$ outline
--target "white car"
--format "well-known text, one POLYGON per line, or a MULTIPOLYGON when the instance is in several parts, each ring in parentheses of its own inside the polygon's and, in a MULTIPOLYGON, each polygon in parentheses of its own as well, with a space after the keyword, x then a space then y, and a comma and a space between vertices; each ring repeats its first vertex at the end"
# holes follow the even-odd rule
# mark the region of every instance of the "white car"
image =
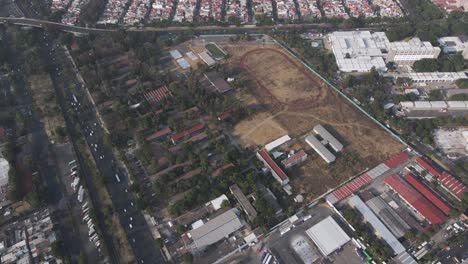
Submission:
POLYGON ((133 225, 131 224, 128 225, 130 226, 128 227, 133 228, 133 225))

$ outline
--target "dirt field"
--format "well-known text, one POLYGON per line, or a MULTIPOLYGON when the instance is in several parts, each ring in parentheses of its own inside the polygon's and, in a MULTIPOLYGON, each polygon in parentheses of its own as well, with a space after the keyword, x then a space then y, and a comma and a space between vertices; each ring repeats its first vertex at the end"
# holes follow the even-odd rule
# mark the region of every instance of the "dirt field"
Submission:
POLYGON ((306 103, 310 106, 321 99, 322 89, 322 85, 300 65, 289 57, 276 49, 263 48, 261 49, 255 49, 248 52, 243 55, 240 62, 241 67, 245 69, 255 80, 258 86, 266 90, 281 103, 294 107, 298 104, 306 103))
POLYGON ((231 55, 228 62, 244 67, 246 79, 250 85, 243 91, 252 95, 263 106, 264 111, 256 114, 234 125, 233 133, 244 146, 257 145, 263 145, 281 136, 288 134, 309 154, 308 159, 300 166, 286 172, 291 179, 291 184, 295 193, 305 194, 309 200, 336 186, 367 168, 371 168, 377 165, 385 159, 402 150, 404 146, 334 91, 321 82, 319 78, 295 61, 280 48, 269 44, 266 49, 259 45, 254 45, 237 47, 231 45, 222 47, 231 55), (344 149, 341 153, 337 153, 337 161, 329 166, 304 141, 304 137, 310 133, 316 124, 321 124, 343 143, 344 149))

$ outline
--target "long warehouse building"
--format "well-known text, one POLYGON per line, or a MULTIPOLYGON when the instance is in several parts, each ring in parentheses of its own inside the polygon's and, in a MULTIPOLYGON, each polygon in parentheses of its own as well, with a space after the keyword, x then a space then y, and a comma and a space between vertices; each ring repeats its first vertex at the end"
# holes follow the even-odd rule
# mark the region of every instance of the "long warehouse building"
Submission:
POLYGON ((428 221, 432 224, 439 224, 444 222, 447 218, 442 212, 416 190, 408 183, 403 179, 395 174, 392 174, 384 179, 384 182, 392 189, 399 194, 402 199, 428 221))
POLYGON ((330 133, 321 125, 316 125, 313 129, 313 131, 321 136, 321 137, 327 141, 328 141, 328 144, 335 150, 333 151, 339 152, 343 149, 343 145, 330 133))
POLYGON ((355 208, 362 214, 364 218, 374 229, 377 235, 381 237, 391 247, 395 254, 399 254, 405 251, 405 248, 391 232, 379 219, 365 203, 357 196, 353 195, 348 202, 351 206, 355 208))
POLYGON ((314 135, 310 135, 305 138, 306 143, 308 143, 327 163, 331 163, 335 161, 336 159, 335 155, 330 152, 314 135))

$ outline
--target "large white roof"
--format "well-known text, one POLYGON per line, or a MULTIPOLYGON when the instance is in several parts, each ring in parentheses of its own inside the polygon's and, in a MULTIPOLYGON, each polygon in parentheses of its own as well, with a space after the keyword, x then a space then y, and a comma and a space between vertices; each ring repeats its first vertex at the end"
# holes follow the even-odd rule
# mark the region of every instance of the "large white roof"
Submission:
POLYGON ((323 220, 306 231, 306 234, 312 239, 319 249, 321 253, 325 256, 327 256, 348 242, 350 238, 331 216, 329 216, 323 220))
POLYGON ((268 152, 281 145, 292 139, 288 136, 290 135, 285 135, 265 145, 265 148, 267 151, 268 152))
POLYGON ((380 71, 386 71, 386 66, 384 60, 385 55, 382 51, 387 49, 389 42, 384 32, 378 32, 372 33, 368 31, 347 31, 345 32, 334 32, 328 35, 337 63, 337 64, 341 71, 348 72, 356 71, 361 72, 369 71, 373 67, 380 71))

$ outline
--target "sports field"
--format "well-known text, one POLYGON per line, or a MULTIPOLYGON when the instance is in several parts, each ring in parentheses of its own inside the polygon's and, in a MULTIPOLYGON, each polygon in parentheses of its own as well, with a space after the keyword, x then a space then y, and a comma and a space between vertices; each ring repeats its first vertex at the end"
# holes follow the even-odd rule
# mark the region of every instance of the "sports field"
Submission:
POLYGON ((367 168, 371 168, 387 158, 401 151, 405 146, 362 113, 355 107, 325 84, 314 74, 280 47, 275 45, 250 45, 233 45, 221 46, 231 55, 227 62, 241 67, 244 71, 244 77, 248 84, 239 94, 244 98, 251 96, 252 100, 242 100, 247 105, 262 105, 262 110, 239 122, 233 128, 233 135, 238 138, 239 142, 246 147, 253 145, 263 146, 282 135, 289 134, 294 140, 296 145, 302 147, 309 155, 308 159, 300 166, 287 172, 294 190, 305 195, 311 199, 338 185, 344 181, 367 168), (335 163, 330 165, 325 163, 304 141, 304 137, 318 124, 323 125, 345 145, 343 152, 337 154, 337 159, 335 163))

